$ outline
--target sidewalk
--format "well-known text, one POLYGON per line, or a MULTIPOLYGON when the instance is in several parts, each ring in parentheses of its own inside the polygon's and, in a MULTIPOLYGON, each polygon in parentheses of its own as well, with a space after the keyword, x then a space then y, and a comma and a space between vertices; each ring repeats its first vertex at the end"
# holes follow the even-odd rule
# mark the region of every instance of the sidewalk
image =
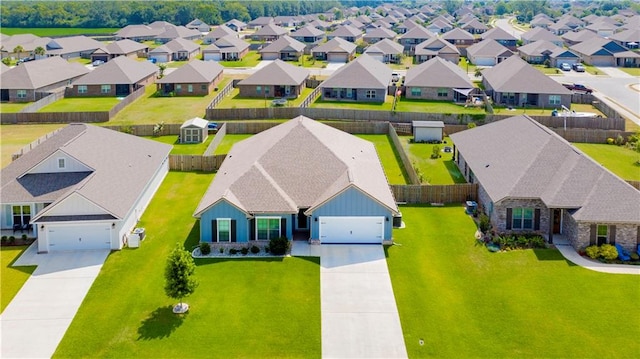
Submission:
POLYGON ((580 256, 570 244, 565 240, 556 241, 554 238, 555 246, 566 259, 578 265, 587 269, 603 273, 618 274, 625 274, 640 275, 640 266, 609 264, 602 263, 590 260, 580 256))

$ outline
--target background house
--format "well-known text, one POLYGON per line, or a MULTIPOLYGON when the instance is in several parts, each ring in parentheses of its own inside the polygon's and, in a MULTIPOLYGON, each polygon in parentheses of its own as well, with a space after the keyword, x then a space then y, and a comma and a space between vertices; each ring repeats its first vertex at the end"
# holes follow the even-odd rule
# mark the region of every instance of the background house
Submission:
POLYGON ((75 81, 71 90, 67 91, 67 95, 80 97, 87 96, 110 96, 125 97, 142 87, 150 85, 154 83, 156 79, 158 71, 158 67, 150 62, 133 60, 127 57, 117 57, 88 73, 75 81))
POLYGON ((330 62, 350 62, 355 56, 357 46, 355 44, 338 37, 336 37, 312 49, 311 52, 313 57, 318 60, 324 60, 330 62))
POLYGON ((248 54, 250 45, 245 41, 233 35, 228 35, 217 40, 212 44, 202 50, 203 56, 203 60, 207 61, 211 60, 216 61, 238 61, 243 59, 248 54))
POLYGON ((292 65, 283 61, 276 59, 270 64, 260 69, 247 78, 237 83, 236 87, 239 88, 239 95, 242 97, 267 98, 295 98, 299 96, 306 85, 306 81, 310 73, 308 69, 292 65))
POLYGON ((285 61, 297 61, 303 55, 306 45, 303 43, 287 35, 284 35, 266 46, 259 51, 263 60, 270 60, 279 59, 285 61))
POLYGON ((164 63, 172 61, 188 61, 196 57, 200 52, 200 46, 192 41, 181 38, 176 38, 161 46, 149 51, 149 59, 155 59, 156 62, 160 63, 164 63))
POLYGON ((194 60, 170 73, 164 77, 156 81, 159 90, 163 95, 171 94, 177 96, 205 96, 212 92, 217 85, 223 78, 223 68, 218 62, 194 60))
POLYGON ((368 55, 364 54, 355 60, 340 68, 331 75, 327 80, 323 81, 320 85, 323 100, 340 101, 373 102, 386 102, 387 87, 391 81, 392 70, 384 64, 368 55))
POLYGON ((493 66, 503 61, 514 54, 513 52, 496 41, 492 39, 487 39, 466 48, 468 60, 476 66, 493 66))

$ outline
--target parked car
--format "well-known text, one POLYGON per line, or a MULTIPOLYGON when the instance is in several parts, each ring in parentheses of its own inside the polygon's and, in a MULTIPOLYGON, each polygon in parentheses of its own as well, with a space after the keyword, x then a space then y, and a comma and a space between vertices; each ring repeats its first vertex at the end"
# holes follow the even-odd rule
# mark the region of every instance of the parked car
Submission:
POLYGON ((398 82, 400 80, 400 76, 399 74, 394 72, 393 74, 392 72, 392 82, 398 82))
POLYGON ((563 86, 572 91, 577 92, 581 92, 589 94, 593 92, 593 90, 581 84, 563 84, 563 86))
POLYGON ((562 63, 560 67, 562 71, 571 71, 571 66, 567 63, 562 63))
POLYGON ((585 72, 585 69, 583 65, 579 63, 574 63, 572 66, 573 70, 577 72, 585 72))
POLYGON ((94 61, 93 61, 92 65, 95 67, 99 66, 105 63, 104 62, 103 60, 96 60, 94 61))

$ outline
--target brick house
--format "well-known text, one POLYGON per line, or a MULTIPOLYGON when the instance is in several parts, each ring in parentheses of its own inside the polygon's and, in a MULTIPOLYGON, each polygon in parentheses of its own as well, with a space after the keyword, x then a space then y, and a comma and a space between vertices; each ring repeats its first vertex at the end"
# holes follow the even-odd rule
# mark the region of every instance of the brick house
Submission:
POLYGON ((435 57, 427 61, 408 70, 405 80, 406 93, 405 97, 409 99, 417 99, 446 101, 465 102, 468 96, 474 88, 466 72, 457 65, 438 57, 435 57))
POLYGON ((114 96, 121 97, 125 97, 140 88, 154 83, 156 79, 159 67, 147 61, 137 61, 124 56, 120 56, 111 60, 85 75, 73 83, 73 88, 67 92, 67 96, 84 97, 90 97, 101 96, 110 97, 114 96))
POLYGON ((206 61, 194 60, 177 69, 161 79, 156 81, 159 90, 163 95, 172 94, 179 96, 205 96, 211 93, 223 77, 223 67, 215 61, 206 61))
POLYGON ((392 73, 392 69, 383 63, 366 54, 363 54, 355 60, 340 68, 327 79, 320 84, 322 100, 339 101, 368 102, 377 102, 381 103, 386 101, 387 87, 391 82, 392 73))
POLYGON ((302 92, 306 85, 306 80, 311 72, 307 69, 302 67, 292 65, 281 60, 277 59, 270 64, 257 71, 247 78, 241 81, 235 86, 239 88, 239 93, 240 97, 266 98, 297 98, 302 92))

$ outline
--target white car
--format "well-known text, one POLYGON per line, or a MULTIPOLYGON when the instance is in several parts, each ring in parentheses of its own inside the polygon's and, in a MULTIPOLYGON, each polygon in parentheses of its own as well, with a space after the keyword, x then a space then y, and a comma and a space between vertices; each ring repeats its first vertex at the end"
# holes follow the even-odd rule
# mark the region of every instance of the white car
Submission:
POLYGON ((561 68, 562 71, 571 71, 571 66, 567 63, 562 63, 560 68, 561 68))

